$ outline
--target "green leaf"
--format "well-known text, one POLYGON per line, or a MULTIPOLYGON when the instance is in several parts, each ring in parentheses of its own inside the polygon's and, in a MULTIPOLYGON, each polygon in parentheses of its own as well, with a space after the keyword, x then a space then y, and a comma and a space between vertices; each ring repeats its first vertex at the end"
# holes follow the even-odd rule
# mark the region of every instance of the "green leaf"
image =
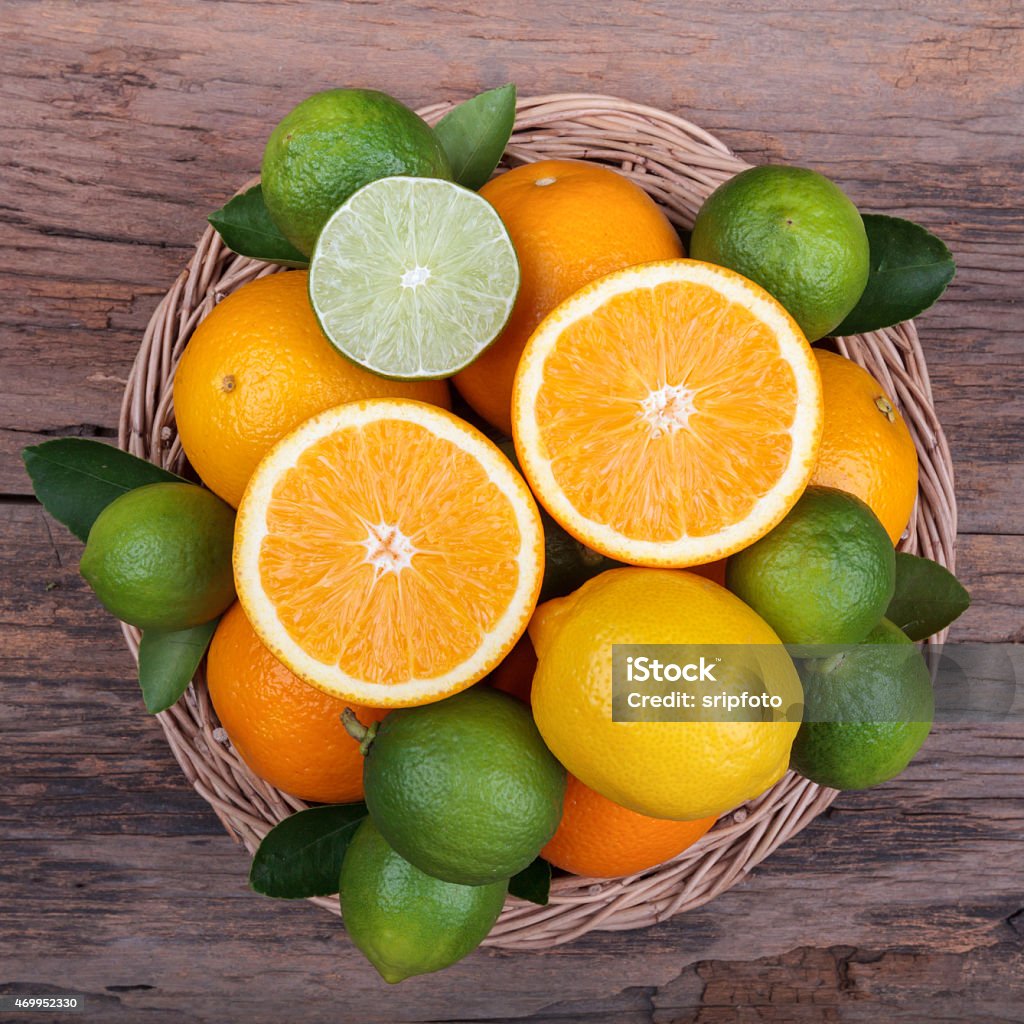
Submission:
POLYGON ((235 253, 285 266, 302 268, 308 266, 308 259, 287 240, 272 220, 264 202, 261 185, 257 185, 244 193, 233 198, 222 208, 209 215, 208 220, 218 232, 226 245, 235 253))
POLYGON ((196 627, 178 631, 145 630, 139 647, 138 670, 139 681, 147 711, 154 714, 165 710, 175 704, 189 684, 209 644, 219 620, 215 619, 196 627))
POLYGON ((870 246, 870 264, 868 282, 858 303, 832 334, 840 336, 874 331, 915 317, 933 304, 940 296, 955 274, 955 262, 949 249, 941 240, 916 223, 888 216, 866 214, 863 219, 870 246))
POLYGON ((181 482, 181 478, 151 463, 104 443, 80 438, 62 438, 23 449, 22 456, 37 498, 51 516, 66 526, 80 539, 86 541, 93 522, 107 505, 128 491, 148 484, 171 481, 181 482))
POLYGON ((509 894, 539 905, 547 905, 549 898, 550 886, 552 873, 550 863, 538 856, 531 864, 510 879, 509 886, 509 894))
POLYGON ((357 803, 316 807, 295 813, 281 822, 266 835, 255 854, 250 873, 250 885, 255 891, 274 898, 296 899, 335 894, 338 890, 338 880, 345 851, 356 829, 367 814, 365 804, 357 803))
POLYGON ((930 637, 958 618, 970 605, 969 593, 948 570, 934 561, 899 551, 896 555, 896 583, 894 595, 885 614, 887 619, 904 631, 911 640, 918 641, 930 637))
POLYGON ((484 92, 455 107, 436 125, 435 132, 449 159, 456 182, 475 191, 487 182, 500 160, 510 137, 514 125, 516 104, 516 89, 514 84, 509 84, 484 92))

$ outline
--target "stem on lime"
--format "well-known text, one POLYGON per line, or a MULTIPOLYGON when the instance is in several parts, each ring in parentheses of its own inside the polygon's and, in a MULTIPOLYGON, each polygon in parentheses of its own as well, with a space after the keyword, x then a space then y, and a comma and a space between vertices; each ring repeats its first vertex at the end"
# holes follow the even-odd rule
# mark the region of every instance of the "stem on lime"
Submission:
POLYGON ((376 735, 379 723, 375 722, 368 727, 364 726, 358 719, 352 708, 346 708, 340 716, 342 723, 349 735, 359 743, 359 749, 362 756, 366 755, 376 735))

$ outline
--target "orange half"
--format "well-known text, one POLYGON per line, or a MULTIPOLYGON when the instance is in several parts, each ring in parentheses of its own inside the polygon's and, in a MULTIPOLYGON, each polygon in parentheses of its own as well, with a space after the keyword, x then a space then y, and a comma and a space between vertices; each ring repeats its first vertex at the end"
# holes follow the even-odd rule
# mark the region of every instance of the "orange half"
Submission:
POLYGON ((543 573, 543 532, 537 507, 525 483, 500 450, 475 429, 448 412, 411 400, 372 400, 339 406, 307 421, 270 451, 253 475, 237 512, 234 564, 238 598, 258 635, 280 660, 304 680, 336 696, 379 708, 425 704, 466 688, 494 668, 519 639, 536 604, 543 573))
POLYGON ((527 344, 515 380, 512 413, 516 450, 525 474, 539 500, 569 533, 606 556, 639 565, 681 567, 714 561, 746 547, 777 524, 797 500, 814 469, 823 422, 821 381, 811 348, 792 317, 762 288, 730 270, 681 258, 629 268, 593 282, 555 309, 539 326, 527 344))

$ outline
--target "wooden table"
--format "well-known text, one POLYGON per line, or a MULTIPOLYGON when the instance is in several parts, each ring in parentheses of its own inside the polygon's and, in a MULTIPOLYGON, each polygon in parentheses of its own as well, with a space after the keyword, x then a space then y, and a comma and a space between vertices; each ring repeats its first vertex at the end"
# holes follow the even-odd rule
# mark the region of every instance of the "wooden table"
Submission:
POLYGON ((830 812, 714 904, 646 931, 598 934, 540 956, 481 951, 445 973, 388 989, 349 944, 335 918, 304 904, 275 904, 246 890, 247 857, 183 780, 156 723, 144 714, 121 635, 77 576, 80 546, 34 504, 17 452, 47 436, 113 437, 119 400, 146 319, 185 261, 209 211, 256 171, 269 127, 307 92, 338 83, 378 86, 415 105, 515 80, 522 92, 603 91, 662 106, 701 123, 750 160, 808 164, 836 178, 863 208, 918 219, 952 246, 961 269, 946 298, 920 320, 940 411, 955 454, 960 505, 959 569, 975 600, 954 635, 982 641, 1023 640, 1021 574, 1024 569, 1024 347, 1021 340, 1024 20, 1015 1, 824 3, 494 0, 489 4, 3 2, 2 76, 4 273, 0 277, 0 511, 4 560, 0 774, 0 993, 86 993, 90 1020, 111 1022, 566 1021, 1024 1021, 1024 765, 1020 727, 939 727, 904 777, 866 793, 844 795, 830 812))

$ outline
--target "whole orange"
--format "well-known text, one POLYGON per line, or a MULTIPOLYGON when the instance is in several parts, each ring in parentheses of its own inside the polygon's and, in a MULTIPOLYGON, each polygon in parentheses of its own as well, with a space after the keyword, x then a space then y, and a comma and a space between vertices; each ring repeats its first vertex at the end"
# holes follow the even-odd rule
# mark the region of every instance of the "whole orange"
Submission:
POLYGON ((703 836, 715 824, 716 818, 710 817, 689 821, 677 821, 652 818, 616 804, 569 775, 562 818, 558 829, 541 854, 553 865, 576 874, 591 877, 618 877, 635 873, 660 864, 676 856, 703 836))
POLYGON ((344 729, 339 715, 350 706, 364 725, 382 719, 387 711, 359 706, 331 696, 303 682, 275 658, 260 641, 239 604, 235 602, 218 624, 207 658, 207 684, 215 712, 237 752, 254 773, 281 790, 304 800, 329 803, 346 803, 361 800, 363 760, 358 745, 344 729))
POLYGON ((176 370, 173 392, 177 428, 185 454, 203 481, 222 498, 237 508, 248 481, 263 455, 292 429, 319 412, 347 402, 371 398, 404 397, 450 408, 450 395, 445 381, 402 382, 385 379, 358 367, 337 352, 324 335, 309 304, 307 271, 290 271, 248 282, 222 301, 196 328, 176 370))
POLYGON ((544 316, 570 295, 597 278, 632 265, 683 256, 683 246, 665 214, 642 189, 617 172, 595 164, 564 160, 549 160, 517 167, 486 183, 479 192, 496 208, 512 239, 520 262, 521 284, 513 312, 502 334, 482 355, 453 379, 456 387, 473 409, 491 424, 511 435, 510 408, 514 375, 527 340, 544 316))
POLYGON ((850 360, 825 350, 815 349, 823 387, 824 425, 817 465, 809 484, 833 487, 852 493, 870 506, 895 544, 910 521, 918 491, 918 457, 910 432, 891 399, 871 374, 850 360))

